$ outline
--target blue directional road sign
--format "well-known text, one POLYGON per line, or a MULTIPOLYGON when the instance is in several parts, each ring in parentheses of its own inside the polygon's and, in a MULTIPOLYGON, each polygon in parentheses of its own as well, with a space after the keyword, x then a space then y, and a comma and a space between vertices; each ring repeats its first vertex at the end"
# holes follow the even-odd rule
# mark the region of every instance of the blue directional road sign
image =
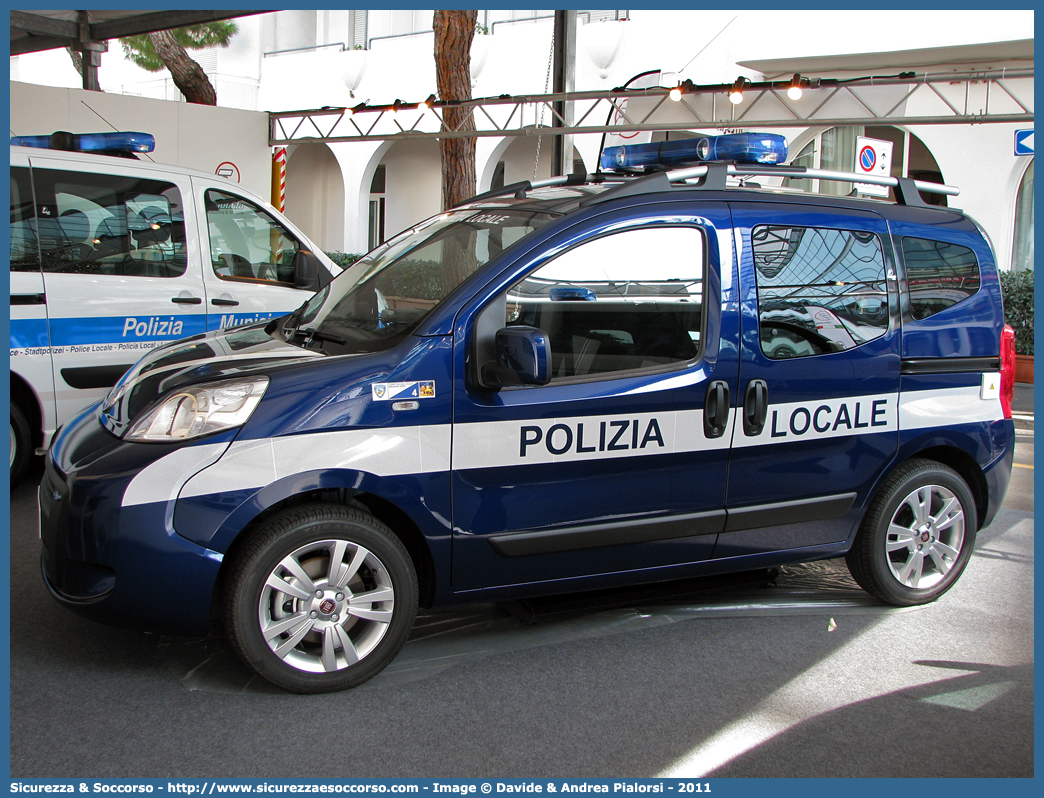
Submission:
POLYGON ((1034 155, 1034 129, 1015 130, 1014 154, 1017 156, 1022 155, 1034 155))

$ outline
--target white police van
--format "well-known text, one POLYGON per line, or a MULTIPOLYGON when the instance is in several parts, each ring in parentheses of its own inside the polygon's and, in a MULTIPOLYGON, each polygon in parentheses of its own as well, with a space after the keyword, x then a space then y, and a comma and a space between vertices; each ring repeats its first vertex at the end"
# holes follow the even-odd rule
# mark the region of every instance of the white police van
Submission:
POLYGON ((285 315, 341 271, 295 227, 261 199, 218 176, 137 160, 131 153, 153 151, 154 137, 141 133, 61 134, 12 138, 11 151, 11 325, 10 332, 11 400, 10 466, 12 482, 21 475, 33 451, 47 444, 56 428, 89 403, 101 398, 133 363, 152 347, 192 335, 285 315))
POLYGON ((970 560, 977 530, 992 522, 1007 489, 1013 461, 1013 332, 1004 323, 997 266, 985 235, 963 212, 924 203, 920 192, 955 193, 950 187, 874 177, 895 190, 896 203, 735 184, 737 178, 866 181, 865 177, 783 166, 786 142, 776 135, 742 135, 607 151, 605 163, 649 173, 627 178, 603 173, 507 186, 419 224, 377 249, 287 317, 165 345, 144 356, 103 401, 64 426, 50 448, 39 496, 44 581, 59 603, 93 618, 156 630, 201 633, 218 617, 243 660, 265 678, 292 691, 315 692, 350 687, 374 675, 395 656, 409 634, 417 607, 609 588, 844 556, 858 584, 883 601, 905 606, 935 600, 952 586, 970 560), (697 164, 662 170, 666 155, 697 164), (751 163, 699 163, 708 156, 751 163))

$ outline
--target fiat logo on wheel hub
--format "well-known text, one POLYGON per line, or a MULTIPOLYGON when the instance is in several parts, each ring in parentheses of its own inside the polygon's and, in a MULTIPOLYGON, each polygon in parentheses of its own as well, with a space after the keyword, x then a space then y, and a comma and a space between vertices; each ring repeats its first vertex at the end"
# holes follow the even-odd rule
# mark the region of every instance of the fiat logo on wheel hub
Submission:
POLYGON ((336 608, 336 603, 331 599, 327 598, 322 601, 318 609, 324 614, 329 614, 336 608))

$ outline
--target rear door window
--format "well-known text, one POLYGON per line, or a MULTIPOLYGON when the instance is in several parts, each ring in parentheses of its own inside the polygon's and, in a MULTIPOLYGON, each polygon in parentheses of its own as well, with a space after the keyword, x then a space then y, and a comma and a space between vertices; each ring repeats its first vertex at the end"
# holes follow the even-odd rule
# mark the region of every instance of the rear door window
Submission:
POLYGON ((925 319, 973 296, 980 289, 980 274, 978 262, 973 251, 960 245, 927 239, 904 237, 902 241, 903 255, 911 304, 911 313, 914 320, 925 319))
POLYGON ((36 224, 43 270, 52 273, 170 278, 182 276, 187 268, 184 220, 181 194, 176 186, 162 181, 132 177, 60 171, 36 168, 34 172, 36 195, 36 224))
POLYGON ((40 266, 35 227, 33 197, 28 168, 10 168, 10 197, 11 203, 10 238, 10 271, 39 271, 40 266))
POLYGON ((889 321, 885 263, 880 239, 874 233, 813 227, 763 225, 753 228, 752 245, 758 296, 761 349, 769 359, 797 358, 848 350, 885 335, 889 321))

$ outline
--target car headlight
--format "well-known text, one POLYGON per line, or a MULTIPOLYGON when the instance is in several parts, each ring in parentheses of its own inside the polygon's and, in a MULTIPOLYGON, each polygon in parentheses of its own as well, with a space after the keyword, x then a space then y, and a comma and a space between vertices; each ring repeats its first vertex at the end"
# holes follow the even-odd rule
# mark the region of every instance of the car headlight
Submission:
POLYGON ((269 382, 267 376, 196 385, 179 389, 150 410, 135 423, 125 437, 129 440, 170 442, 189 439, 242 425, 247 421, 264 394, 269 382))

